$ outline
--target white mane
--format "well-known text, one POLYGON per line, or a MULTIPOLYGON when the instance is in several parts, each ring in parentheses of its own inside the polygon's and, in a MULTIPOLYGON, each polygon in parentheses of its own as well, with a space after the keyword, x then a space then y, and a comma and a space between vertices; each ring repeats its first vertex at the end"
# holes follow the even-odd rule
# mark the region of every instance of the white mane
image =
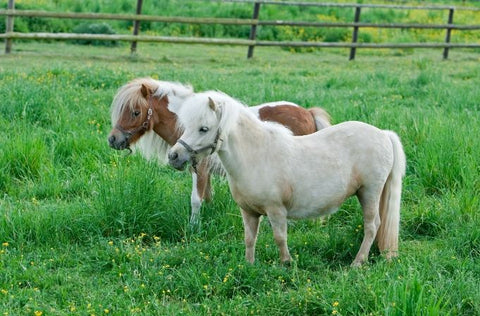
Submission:
POLYGON ((250 110, 246 105, 222 92, 218 91, 205 91, 207 92, 198 93, 187 99, 177 113, 178 114, 179 122, 182 127, 189 126, 199 121, 204 122, 208 122, 214 119, 218 120, 218 126, 224 135, 227 135, 234 124, 238 121, 240 114, 248 117, 265 128, 279 135, 293 135, 290 130, 281 124, 270 122, 261 121, 255 113, 255 111, 250 110), (218 108, 215 116, 209 106, 209 97, 213 100, 218 108))
POLYGON ((167 153, 171 146, 166 142, 152 130, 145 133, 131 148, 134 153, 139 152, 145 159, 150 160, 154 160, 163 165, 167 163, 167 153))
POLYGON ((154 80, 157 85, 157 88, 154 95, 160 98, 167 96, 169 101, 169 107, 176 108, 180 106, 183 103, 184 99, 188 97, 194 93, 193 88, 189 85, 184 85, 180 83, 176 82, 171 82, 154 80))
MULTIPOLYGON (((193 94, 193 87, 175 82, 161 81, 150 78, 136 78, 123 86, 118 90, 112 102, 111 111, 111 118, 112 126, 116 125, 124 110, 128 107, 131 109, 137 104, 148 109, 148 103, 143 96, 141 92, 142 85, 146 86, 152 90, 155 97, 160 98, 167 96, 169 101, 169 106, 173 104, 177 106, 181 104, 185 98, 193 94)), ((154 159, 163 164, 166 163, 167 152, 170 147, 161 137, 157 135, 154 131, 150 130, 143 135, 132 147, 132 151, 138 151, 148 160, 154 159)))

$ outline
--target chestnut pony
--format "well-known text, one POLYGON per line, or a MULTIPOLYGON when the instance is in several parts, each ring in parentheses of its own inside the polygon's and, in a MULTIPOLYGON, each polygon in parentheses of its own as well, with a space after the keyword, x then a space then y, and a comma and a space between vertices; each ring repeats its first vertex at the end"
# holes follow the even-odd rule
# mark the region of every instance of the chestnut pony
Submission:
POLYGON ((283 126, 260 121, 243 104, 220 92, 211 91, 197 94, 187 100, 179 107, 170 107, 177 115, 184 132, 182 136, 170 150, 168 155, 170 164, 176 168, 182 168, 186 162, 217 153, 226 172, 232 196, 240 207, 243 218, 247 261, 254 263, 256 241, 259 228, 259 221, 262 215, 267 216, 271 224, 275 241, 280 251, 281 262, 291 261, 287 241, 287 219, 304 218, 327 215, 336 211, 346 198, 353 195, 358 197, 363 210, 364 238, 351 266, 358 266, 367 260, 372 243, 376 239, 380 250, 389 258, 397 256, 402 178, 405 174, 406 160, 400 139, 394 132, 383 130, 361 122, 345 122, 305 136, 294 136, 283 126))
MULTIPOLYGON (((113 100, 111 110, 111 121, 113 127, 108 137, 109 145, 115 149, 138 150, 146 159, 154 159, 163 164, 167 162, 166 152, 175 143, 182 133, 177 126, 177 116, 169 110, 169 103, 180 104, 195 93, 191 87, 179 83, 155 80, 151 78, 137 78, 127 83, 119 89, 113 100)), ((303 135, 313 133, 323 128, 331 125, 329 116, 323 109, 316 107, 307 110, 293 103, 282 101, 278 102, 267 103, 250 108, 249 110, 262 120, 277 122, 286 126, 296 135, 303 135)), ((211 200, 211 192, 210 175, 212 171, 223 169, 216 156, 199 161, 192 169, 191 215, 190 222, 194 224, 198 223, 200 210, 202 202, 211 200)))

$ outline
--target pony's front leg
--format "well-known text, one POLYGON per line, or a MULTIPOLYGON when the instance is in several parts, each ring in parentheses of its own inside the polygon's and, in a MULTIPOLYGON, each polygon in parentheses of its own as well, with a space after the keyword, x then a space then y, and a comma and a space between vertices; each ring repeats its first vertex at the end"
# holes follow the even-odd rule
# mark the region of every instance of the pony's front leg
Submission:
POLYGON ((197 226, 200 221, 200 212, 201 206, 203 201, 210 201, 211 197, 210 170, 207 159, 203 159, 198 165, 197 168, 197 172, 192 171, 192 182, 191 205, 191 211, 190 224, 193 226, 197 226))
POLYGON ((200 215, 200 209, 202 204, 202 200, 199 194, 197 187, 198 177, 196 173, 192 171, 192 182, 191 203, 191 210, 190 225, 195 226, 199 225, 200 215))
POLYGON ((246 210, 241 209, 241 212, 244 226, 245 240, 245 244, 246 248, 245 253, 245 257, 248 262, 253 263, 255 260, 255 248, 259 227, 260 215, 255 213, 244 211, 246 210))
POLYGON ((279 249, 280 255, 280 259, 282 263, 286 263, 292 261, 291 255, 290 255, 287 243, 287 218, 286 216, 287 212, 285 208, 281 207, 282 208, 278 208, 267 210, 267 215, 271 224, 274 236, 275 241, 279 249))

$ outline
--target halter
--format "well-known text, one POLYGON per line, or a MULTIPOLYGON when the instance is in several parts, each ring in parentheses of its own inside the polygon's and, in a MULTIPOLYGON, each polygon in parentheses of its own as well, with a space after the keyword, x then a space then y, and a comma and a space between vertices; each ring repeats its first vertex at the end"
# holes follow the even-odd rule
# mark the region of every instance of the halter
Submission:
POLYGON ((210 155, 216 152, 218 144, 219 141, 223 141, 220 137, 221 132, 219 127, 214 142, 211 144, 200 148, 195 150, 189 145, 184 141, 182 139, 178 139, 177 142, 181 144, 187 151, 191 156, 191 162, 193 169, 194 169, 196 173, 197 171, 196 167, 198 163, 196 159, 196 155, 206 150, 210 150, 212 151, 208 154, 210 155))
POLYGON ((127 130, 123 129, 120 125, 116 124, 115 127, 117 129, 124 134, 125 137, 128 145, 126 148, 130 151, 131 154, 132 150, 129 147, 129 141, 131 137, 142 131, 144 131, 148 130, 149 123, 151 119, 153 112, 153 108, 151 100, 152 100, 152 96, 150 95, 149 94, 148 101, 149 108, 147 112, 147 117, 145 121, 139 126, 138 127, 131 130, 127 130))

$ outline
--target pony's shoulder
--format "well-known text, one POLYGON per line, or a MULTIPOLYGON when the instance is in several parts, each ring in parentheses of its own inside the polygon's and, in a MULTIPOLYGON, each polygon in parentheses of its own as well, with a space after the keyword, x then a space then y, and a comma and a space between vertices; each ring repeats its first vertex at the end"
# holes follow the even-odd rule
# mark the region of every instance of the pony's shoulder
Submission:
POLYGON ((284 137, 288 135, 292 136, 294 135, 292 131, 284 125, 280 123, 273 121, 261 121, 261 120, 257 118, 260 122, 262 122, 265 128, 274 134, 280 137, 284 137))

